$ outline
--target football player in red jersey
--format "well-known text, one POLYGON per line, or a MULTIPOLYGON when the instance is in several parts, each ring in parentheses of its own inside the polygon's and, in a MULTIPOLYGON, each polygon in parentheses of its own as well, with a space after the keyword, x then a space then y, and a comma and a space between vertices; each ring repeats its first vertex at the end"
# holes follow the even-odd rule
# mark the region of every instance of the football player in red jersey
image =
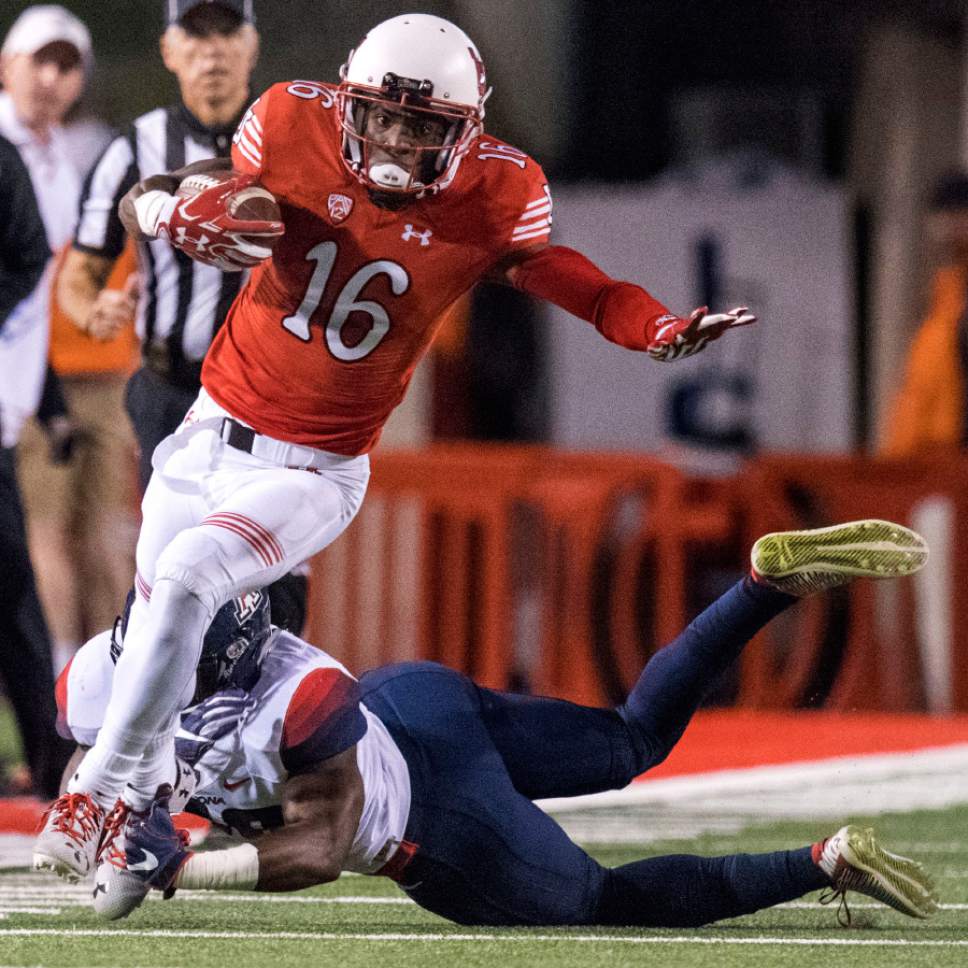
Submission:
POLYGON ((369 472, 367 455, 431 341, 443 309, 482 278, 500 280, 552 301, 591 323, 609 340, 665 361, 691 355, 729 329, 755 321, 745 310, 676 316, 636 284, 613 280, 576 251, 549 244, 552 202, 543 171, 526 153, 483 133, 484 102, 489 94, 481 58, 467 34, 441 18, 416 14, 396 17, 374 28, 350 56, 339 85, 304 81, 276 84, 256 101, 237 130, 231 163, 240 175, 187 199, 174 195, 179 175, 149 178, 124 197, 121 213, 128 230, 143 237, 163 236, 194 258, 228 268, 255 267, 208 352, 202 375, 203 389, 180 429, 156 448, 137 553, 136 599, 118 672, 126 688, 113 694, 99 738, 54 806, 35 845, 34 866, 77 877, 90 869, 106 812, 120 795, 134 811, 145 809, 169 761, 177 715, 193 679, 205 630, 223 602, 270 583, 332 542, 352 520, 362 501, 369 472), (280 202, 282 223, 241 222, 228 214, 227 201, 234 190, 256 180, 280 202))

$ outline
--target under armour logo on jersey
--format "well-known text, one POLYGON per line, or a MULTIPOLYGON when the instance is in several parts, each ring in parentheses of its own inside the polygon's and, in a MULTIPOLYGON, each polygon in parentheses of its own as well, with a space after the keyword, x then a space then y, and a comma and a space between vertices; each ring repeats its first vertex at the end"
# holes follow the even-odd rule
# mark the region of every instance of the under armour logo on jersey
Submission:
POLYGON ((334 224, 338 224, 345 220, 350 214, 354 203, 352 198, 340 193, 331 193, 328 199, 328 209, 331 220, 334 224))
POLYGON ((415 229, 413 225, 409 223, 405 225, 405 230, 401 236, 402 240, 408 241, 414 238, 419 239, 422 247, 430 245, 430 240, 433 234, 432 230, 426 230, 422 231, 415 229))

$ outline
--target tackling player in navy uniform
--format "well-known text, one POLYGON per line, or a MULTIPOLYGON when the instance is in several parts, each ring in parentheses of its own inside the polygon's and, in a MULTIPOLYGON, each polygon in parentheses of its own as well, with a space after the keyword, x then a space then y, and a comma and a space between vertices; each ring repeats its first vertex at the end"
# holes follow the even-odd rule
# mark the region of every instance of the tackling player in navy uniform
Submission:
MULTIPOLYGON (((584 925, 695 926, 756 911, 822 888, 865 893, 912 917, 928 917, 937 907, 935 891, 920 865, 882 850, 871 831, 847 825, 822 843, 757 855, 652 857, 606 869, 568 838, 559 825, 532 801, 621 788, 667 756, 708 691, 755 633, 802 596, 857 578, 909 575, 925 562, 928 553, 920 536, 889 522, 865 521, 814 531, 769 534, 753 545, 753 572, 698 616, 672 643, 654 654, 624 704, 616 708, 589 708, 558 700, 495 692, 433 662, 414 662, 380 667, 356 679, 333 657, 271 625, 260 593, 226 604, 208 633, 193 703, 183 714, 177 744, 179 763, 149 809, 135 816, 121 807, 105 828, 94 881, 94 908, 104 918, 126 917, 154 887, 170 893, 179 888, 286 891, 334 880, 344 870, 392 877, 420 906, 459 923, 486 925, 584 925), (184 807, 252 840, 225 850, 192 853, 173 826, 169 814, 184 807)), ((93 744, 111 685, 118 637, 105 632, 85 646, 57 684, 62 725, 80 744, 93 744)))

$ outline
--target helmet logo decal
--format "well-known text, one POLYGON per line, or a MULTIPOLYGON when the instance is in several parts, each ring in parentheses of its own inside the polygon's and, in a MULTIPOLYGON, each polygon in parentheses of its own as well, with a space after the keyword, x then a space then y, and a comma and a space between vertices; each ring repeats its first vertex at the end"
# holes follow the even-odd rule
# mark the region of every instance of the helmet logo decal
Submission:
POLYGON ((329 195, 327 204, 330 218, 334 225, 345 221, 350 214, 354 204, 353 199, 344 194, 338 193, 333 193, 329 195))
POLYGON ((254 591, 243 594, 236 599, 236 610, 237 618, 240 624, 244 622, 254 615, 262 602, 262 592, 258 591, 254 591))

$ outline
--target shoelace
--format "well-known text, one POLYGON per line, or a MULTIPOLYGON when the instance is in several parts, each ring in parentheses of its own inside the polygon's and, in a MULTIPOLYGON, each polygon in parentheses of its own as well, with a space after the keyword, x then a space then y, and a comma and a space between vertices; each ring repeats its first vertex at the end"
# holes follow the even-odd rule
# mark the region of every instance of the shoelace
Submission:
POLYGON ((129 811, 127 805, 119 799, 106 819, 101 841, 97 852, 96 863, 106 862, 123 871, 126 867, 126 855, 119 845, 122 841, 121 835, 129 811))
POLYGON ((80 845, 98 832, 103 814, 102 809, 86 794, 64 794, 56 800, 43 816, 40 827, 46 825, 48 817, 53 816, 55 829, 80 845))
POLYGON ((821 905, 828 905, 839 899, 839 903, 836 915, 838 923, 843 927, 850 927, 852 920, 852 916, 846 898, 847 892, 846 888, 829 888, 824 890, 818 895, 818 900, 821 905))

